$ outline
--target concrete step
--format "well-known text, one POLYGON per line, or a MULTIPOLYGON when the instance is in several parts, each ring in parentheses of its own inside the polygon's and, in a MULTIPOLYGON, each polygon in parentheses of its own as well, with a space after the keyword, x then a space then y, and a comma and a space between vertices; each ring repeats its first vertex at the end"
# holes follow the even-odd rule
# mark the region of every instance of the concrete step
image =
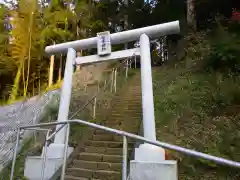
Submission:
POLYGON ((122 165, 121 163, 117 163, 101 162, 88 161, 78 160, 74 160, 73 163, 73 167, 78 168, 83 168, 93 170, 106 170, 117 171, 121 171, 122 165))
MULTIPOLYGON (((121 179, 122 159, 122 147, 123 145, 121 136, 114 135, 105 131, 96 129, 90 138, 84 142, 84 152, 80 152, 72 162, 72 167, 67 168, 67 175, 65 179, 72 180, 116 180, 121 179)), ((123 89, 118 91, 114 98, 111 101, 111 109, 107 116, 106 121, 101 124, 106 126, 114 128, 123 129, 129 132, 134 132, 139 129, 137 123, 141 121, 142 114, 141 103, 141 85, 140 72, 136 72, 138 73, 127 83, 127 87, 123 89)), ((130 155, 133 145, 134 145, 133 140, 128 139, 128 150, 130 155)), ((101 117, 102 113, 97 111, 97 117, 101 117)))
POLYGON ((91 135, 93 136, 89 139, 91 140, 96 141, 118 141, 116 142, 121 141, 122 141, 122 137, 120 136, 118 136, 114 135, 116 136, 109 134, 100 134, 98 135, 97 133, 96 135, 91 135))
POLYGON ((141 107, 141 103, 140 100, 136 101, 133 102, 129 100, 130 101, 126 101, 122 100, 124 101, 116 101, 112 102, 111 106, 112 105, 114 105, 114 108, 112 109, 125 108, 123 107, 127 108, 125 107, 130 107, 134 109, 138 107, 141 107))
POLYGON ((89 161, 105 162, 118 163, 122 161, 122 156, 120 155, 109 155, 94 153, 83 152, 81 153, 76 157, 80 160, 89 161))
MULTIPOLYGON (((106 132, 108 131, 100 130, 96 129, 94 132, 94 135, 110 135, 111 137, 112 133, 106 132)), ((107 123, 107 121, 105 125, 104 123, 103 125, 111 128, 111 125, 115 125, 113 124, 117 125, 122 124, 122 121, 118 122, 118 121, 115 123, 107 123)), ((114 136, 122 142, 122 136, 116 136, 118 135, 114 136)), ((132 125, 127 127, 135 127, 133 128, 138 127, 140 126, 137 124, 132 125)), ((131 142, 132 140, 128 138, 128 142, 131 142)), ((131 131, 127 131, 130 132, 131 134, 131 131)), ((136 119, 139 120, 139 118, 136 119)), ((125 119, 126 121, 126 118, 125 119)))
POLYGON ((111 122, 109 122, 105 124, 107 127, 111 127, 111 125, 119 125, 128 122, 127 125, 130 126, 131 126, 130 122, 128 121, 139 122, 137 121, 141 122, 142 116, 136 116, 132 118, 118 116, 118 117, 111 116, 113 117, 111 117, 108 119, 113 121, 111 122))
POLYGON ((141 107, 141 100, 133 101, 135 102, 128 100, 129 101, 124 100, 122 101, 114 101, 110 102, 110 105, 115 108, 111 108, 113 109, 117 109, 121 108, 120 109, 125 107, 129 107, 134 109, 138 107, 142 108, 141 107))
POLYGON ((141 111, 140 113, 139 110, 133 111, 129 111, 131 110, 119 112, 115 110, 113 111, 112 111, 110 116, 108 117, 114 117, 112 116, 120 117, 124 117, 128 116, 130 119, 133 115, 133 117, 140 116, 142 115, 141 111), (130 115, 132 114, 132 115, 130 118, 129 115, 130 115))
POLYGON ((132 120, 136 120, 141 119, 142 115, 141 113, 137 114, 133 115, 135 116, 128 117, 131 115, 127 113, 125 115, 117 114, 113 114, 110 116, 109 117, 109 122, 108 124, 114 123, 118 121, 121 122, 122 120, 126 121, 128 118, 130 122, 131 119, 132 120))
MULTIPOLYGON (((92 153, 108 154, 109 155, 121 155, 123 150, 121 149, 123 148, 115 148, 99 147, 89 146, 85 146, 84 148, 85 152, 92 153)), ((128 150, 129 152, 133 149, 129 148, 128 150)))
MULTIPOLYGON (((122 132, 122 130, 128 132, 135 134, 137 130, 138 131, 139 130, 139 126, 138 125, 134 126, 130 126, 124 125, 127 123, 125 122, 126 123, 122 122, 124 123, 119 124, 121 123, 117 124, 109 124, 108 127, 115 129, 121 130, 122 132)), ((127 139, 129 143, 130 143, 134 140, 127 138, 129 139, 127 139)))
MULTIPOLYGON (((64 179, 67 180, 90 180, 89 178, 79 177, 72 176, 70 175, 66 175, 64 179)), ((96 180, 98 179, 92 179, 91 177, 91 180, 96 180)))
POLYGON ((116 112, 121 112, 125 111, 124 112, 126 111, 129 112, 127 111, 131 112, 137 110, 141 110, 141 105, 140 103, 136 104, 134 104, 131 106, 129 105, 128 107, 128 103, 123 103, 120 107, 120 105, 113 104, 114 106, 114 108, 109 112, 118 111, 116 112))
POLYGON ((132 107, 125 105, 127 104, 120 105, 122 106, 114 105, 114 104, 112 105, 116 107, 114 108, 110 111, 109 111, 110 113, 115 112, 122 112, 120 113, 131 112, 129 113, 133 112, 138 111, 136 112, 142 111, 141 105, 139 104, 135 105, 132 107))
POLYGON ((125 106, 117 107, 115 104, 115 108, 110 111, 112 113, 116 113, 114 112, 120 113, 118 112, 123 113, 136 113, 134 112, 139 113, 143 110, 142 109, 140 105, 135 105, 134 107, 130 107, 123 105, 125 106))
POLYGON ((79 168, 68 168, 67 170, 67 174, 76 177, 93 178, 99 179, 110 180, 120 180, 121 178, 121 173, 116 171, 97 170, 97 171, 87 169, 79 168))
POLYGON ((114 98, 115 99, 120 100, 118 101, 123 100, 132 100, 134 101, 141 98, 141 91, 133 90, 127 90, 127 92, 123 94, 116 95, 114 98), (121 97, 122 97, 122 99, 117 99, 121 97))
POLYGON ((122 146, 122 142, 105 141, 91 141, 89 140, 84 143, 86 146, 102 147, 118 148, 121 148, 122 146))
POLYGON ((141 102, 140 99, 141 101, 141 96, 138 97, 134 94, 130 94, 135 97, 134 98, 133 100, 133 97, 125 98, 121 98, 121 96, 114 98, 114 102, 117 103, 123 103, 127 102, 136 103, 140 103, 141 102))
POLYGON ((101 129, 96 129, 94 132, 94 134, 111 134, 109 133, 108 132, 101 129))

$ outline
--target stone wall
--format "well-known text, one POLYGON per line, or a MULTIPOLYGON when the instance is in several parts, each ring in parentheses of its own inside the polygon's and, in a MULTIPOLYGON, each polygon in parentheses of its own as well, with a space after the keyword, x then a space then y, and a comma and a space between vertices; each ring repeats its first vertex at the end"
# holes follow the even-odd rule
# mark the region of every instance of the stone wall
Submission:
MULTIPOLYGON (((16 128, 20 126, 36 124, 45 119, 43 118, 48 118, 47 115, 51 112, 48 112, 58 107, 59 97, 59 89, 54 91, 50 91, 41 96, 37 96, 29 99, 26 101, 16 103, 11 105, 0 107, 0 171, 12 160, 16 139, 16 128)), ((30 138, 32 133, 27 130, 22 130, 20 135, 20 139, 19 152, 21 148, 25 139, 30 138)))

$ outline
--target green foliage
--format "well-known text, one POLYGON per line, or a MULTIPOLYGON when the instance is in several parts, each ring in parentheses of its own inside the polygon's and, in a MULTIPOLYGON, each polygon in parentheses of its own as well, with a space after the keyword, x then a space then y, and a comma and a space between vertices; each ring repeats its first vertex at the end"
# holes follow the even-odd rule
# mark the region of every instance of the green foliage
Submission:
POLYGON ((232 21, 234 22, 230 22, 228 26, 230 27, 227 29, 231 30, 229 31, 235 33, 239 35, 240 33, 240 22, 238 21, 232 21))
POLYGON ((207 66, 215 70, 230 70, 233 72, 239 72, 240 70, 240 59, 239 61, 240 53, 240 37, 235 34, 231 34, 225 31, 218 31, 217 35, 216 36, 212 41, 209 57, 207 58, 207 62, 208 60, 207 66))
MULTIPOLYGON (((21 96, 28 97, 39 93, 47 87, 49 59, 45 54, 44 49, 46 45, 79 39, 88 37, 95 33, 95 29, 99 30, 104 26, 100 20, 96 20, 95 16, 97 12, 95 4, 84 0, 76 1, 75 9, 71 10, 65 1, 58 1, 60 0, 51 1, 47 4, 40 6, 36 0, 29 2, 26 0, 20 0, 11 10, 1 4, 0 9, 0 61, 0 78, 1 82, 0 89, 0 97, 4 99, 9 99, 9 102, 13 102, 21 96), (9 30, 5 28, 11 24, 13 29, 9 30), (14 17, 11 21, 6 17, 14 17)), ((58 59, 60 57, 56 56, 54 73, 57 74, 57 68, 60 67, 58 59)))
MULTIPOLYGON (((212 44, 209 44, 208 36, 204 36, 195 34, 195 36, 187 37, 188 42, 187 53, 185 59, 179 62, 174 62, 154 70, 153 74, 154 88, 155 113, 157 132, 159 139, 168 142, 217 156, 238 161, 240 160, 239 153, 239 140, 240 126, 239 122, 240 90, 240 77, 238 73, 231 73, 227 74, 221 70, 231 71, 231 65, 224 69, 222 67, 217 71, 205 71, 205 61, 210 57, 212 49, 212 44)), ((179 170, 180 178, 189 180, 196 179, 208 180, 217 179, 228 179, 237 180, 240 176, 239 172, 231 168, 227 168, 209 161, 203 160, 178 153, 170 152, 170 157, 179 161, 179 170)), ((232 38, 229 44, 237 40, 232 38)), ((235 55, 239 58, 239 54, 235 55)), ((226 54, 230 53, 227 50, 226 54)))
POLYGON ((25 0, 21 0, 19 4, 18 10, 11 13, 13 18, 12 23, 13 28, 12 31, 12 38, 13 38, 10 49, 11 55, 12 56, 11 60, 13 60, 17 69, 17 74, 16 74, 11 94, 10 101, 15 100, 17 96, 18 91, 20 82, 24 83, 23 84, 24 90, 23 94, 26 98, 29 81, 30 72, 30 68, 31 62, 33 58, 32 53, 34 47, 33 42, 37 40, 36 34, 38 34, 38 23, 36 17, 38 12, 37 9, 37 1, 31 1, 31 3, 25 0), (22 80, 21 82, 21 78, 22 76, 22 80))

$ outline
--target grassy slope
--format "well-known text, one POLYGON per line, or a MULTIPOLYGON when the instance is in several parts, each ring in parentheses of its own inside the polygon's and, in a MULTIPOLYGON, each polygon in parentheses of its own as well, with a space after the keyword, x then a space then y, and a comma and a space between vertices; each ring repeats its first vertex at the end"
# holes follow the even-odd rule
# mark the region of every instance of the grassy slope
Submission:
MULTIPOLYGON (((186 57, 187 58, 179 62, 174 62, 153 70, 155 104, 156 122, 158 139, 178 145, 230 159, 240 161, 240 115, 239 111, 240 107, 240 85, 239 76, 235 77, 227 77, 220 73, 212 72, 207 72, 198 67, 198 62, 186 57)), ((233 168, 227 168, 223 166, 216 165, 210 162, 177 153, 170 152, 171 157, 179 161, 179 169, 180 179, 188 180, 235 180, 240 179, 240 172, 233 168)))

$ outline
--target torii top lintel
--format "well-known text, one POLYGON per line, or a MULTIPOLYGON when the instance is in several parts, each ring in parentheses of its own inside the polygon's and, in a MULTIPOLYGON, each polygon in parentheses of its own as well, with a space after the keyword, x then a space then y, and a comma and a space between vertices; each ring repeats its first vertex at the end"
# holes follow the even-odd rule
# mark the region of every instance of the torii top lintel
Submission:
MULTIPOLYGON (((111 34, 110 36, 111 40, 111 44, 120 44, 138 40, 142 34, 146 34, 147 35, 151 38, 156 38, 162 36, 173 34, 177 34, 180 33, 180 28, 179 21, 172 21, 174 22, 169 22, 167 23, 150 26, 136 29, 130 30, 125 31, 111 34)), ((86 39, 73 41, 54 45, 48 46, 45 49, 46 53, 55 54, 53 53, 67 52, 67 48, 72 48, 76 50, 81 50, 95 48, 97 47, 97 37, 94 37, 86 39)))

